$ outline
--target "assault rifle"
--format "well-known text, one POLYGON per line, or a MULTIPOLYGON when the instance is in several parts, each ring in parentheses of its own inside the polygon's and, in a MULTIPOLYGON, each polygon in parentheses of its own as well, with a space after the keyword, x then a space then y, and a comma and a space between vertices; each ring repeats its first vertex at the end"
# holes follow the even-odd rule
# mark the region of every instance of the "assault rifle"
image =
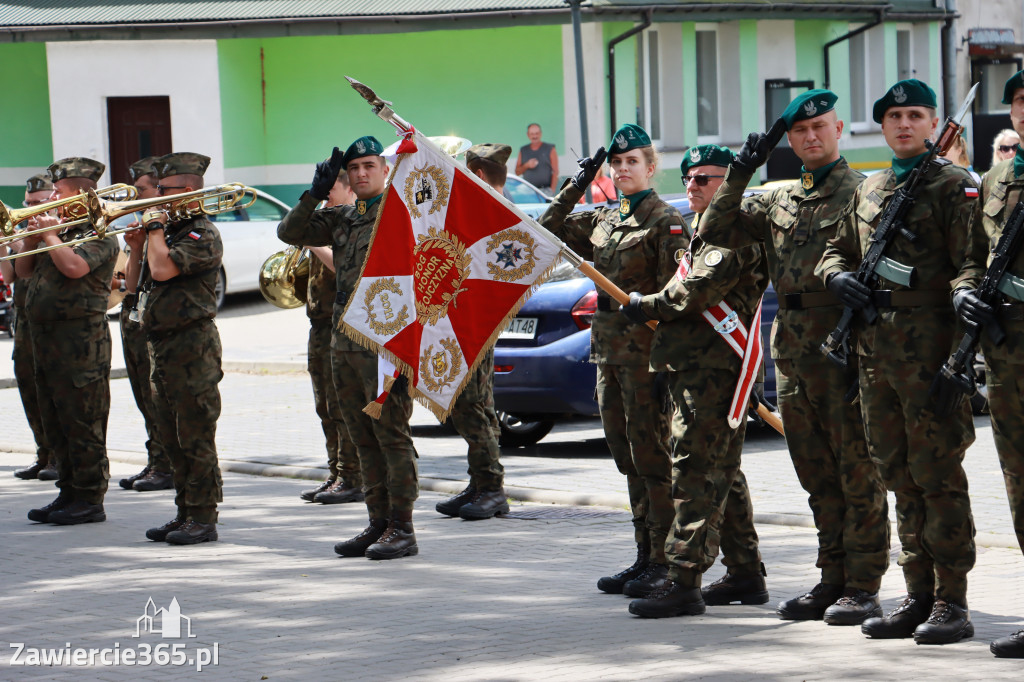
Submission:
MULTIPOLYGON (((1007 221, 993 253, 993 258, 976 292, 979 299, 989 306, 998 306, 1001 293, 1019 301, 1024 301, 1024 280, 1005 271, 1019 253, 1024 239, 1024 201, 1018 201, 1007 221)), ((951 400, 946 389, 952 388, 967 396, 973 395, 976 390, 973 368, 981 333, 980 325, 966 321, 967 329, 956 350, 943 365, 933 382, 931 393, 937 404, 937 413, 940 418, 948 416, 963 396, 956 396, 957 400, 951 400)), ((993 344, 1000 345, 1005 341, 1006 334, 996 318, 984 326, 993 344)))
MULTIPOLYGON (((955 116, 947 118, 937 143, 926 142, 928 154, 912 171, 904 185, 897 190, 883 212, 878 225, 870 236, 870 245, 855 274, 856 280, 874 290, 881 276, 907 287, 914 287, 917 271, 911 266, 907 266, 885 256, 887 250, 897 235, 901 235, 913 244, 918 238, 904 224, 907 215, 914 202, 926 175, 930 171, 938 156, 945 154, 963 129, 961 122, 974 99, 978 84, 974 85, 955 116)), ((851 326, 855 312, 853 308, 845 307, 838 324, 821 346, 822 353, 841 367, 847 367, 851 326)), ((874 324, 877 318, 877 309, 871 301, 860 312, 867 324, 874 324)))

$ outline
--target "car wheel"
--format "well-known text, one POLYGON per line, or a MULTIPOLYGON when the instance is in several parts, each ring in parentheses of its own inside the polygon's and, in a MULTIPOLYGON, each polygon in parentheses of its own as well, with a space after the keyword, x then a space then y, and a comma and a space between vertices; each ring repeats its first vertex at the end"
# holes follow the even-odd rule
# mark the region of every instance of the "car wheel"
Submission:
POLYGON ((216 306, 218 310, 222 308, 225 298, 225 292, 226 288, 225 284, 226 280, 226 274, 224 269, 222 266, 219 271, 215 287, 216 306))
POLYGON ((536 444, 551 431, 554 425, 554 420, 524 421, 506 412, 499 412, 498 416, 501 433, 499 442, 502 447, 523 447, 536 444))

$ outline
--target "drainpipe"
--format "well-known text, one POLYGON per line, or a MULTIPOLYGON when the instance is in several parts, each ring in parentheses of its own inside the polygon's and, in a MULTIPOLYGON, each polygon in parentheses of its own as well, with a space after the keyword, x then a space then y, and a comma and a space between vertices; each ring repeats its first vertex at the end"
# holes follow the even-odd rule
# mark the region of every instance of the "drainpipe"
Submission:
MULTIPOLYGON (((585 84, 585 78, 581 32, 580 4, 582 0, 564 0, 570 6, 572 21, 575 52, 575 61, 578 101, 581 135, 582 155, 588 157, 591 153, 589 139, 589 133, 585 84)), ((588 204, 592 202, 592 194, 589 185, 585 192, 585 199, 588 204)))
POLYGON ((877 26, 883 22, 886 10, 892 7, 889 5, 879 11, 878 18, 873 22, 858 28, 833 40, 826 43, 823 48, 824 64, 824 89, 830 89, 830 68, 829 49, 836 44, 846 41, 877 26))
POLYGON ((942 59, 943 103, 944 112, 947 116, 956 110, 957 104, 956 44, 955 21, 957 14, 956 0, 946 0, 945 7, 949 15, 945 20, 941 34, 943 61, 942 59))
POLYGON ((616 119, 616 109, 615 96, 616 92, 614 59, 615 45, 624 40, 648 28, 652 23, 652 11, 648 10, 644 13, 642 23, 635 26, 629 30, 611 39, 608 44, 608 68, 609 90, 609 133, 613 135, 617 128, 616 119))

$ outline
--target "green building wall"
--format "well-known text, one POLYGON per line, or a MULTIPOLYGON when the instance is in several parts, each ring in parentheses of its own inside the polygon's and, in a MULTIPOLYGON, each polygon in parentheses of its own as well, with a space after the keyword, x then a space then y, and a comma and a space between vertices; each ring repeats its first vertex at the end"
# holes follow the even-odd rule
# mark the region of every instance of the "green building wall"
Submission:
MULTIPOLYGON (((0 92, 7 93, 4 106, 0 107, 0 129, 3 133, 3 141, 0 145, 0 168, 32 168, 45 169, 53 161, 46 51, 44 43, 0 43, 0 92)), ((0 200, 10 206, 20 206, 24 198, 24 183, 0 187, 0 200)))

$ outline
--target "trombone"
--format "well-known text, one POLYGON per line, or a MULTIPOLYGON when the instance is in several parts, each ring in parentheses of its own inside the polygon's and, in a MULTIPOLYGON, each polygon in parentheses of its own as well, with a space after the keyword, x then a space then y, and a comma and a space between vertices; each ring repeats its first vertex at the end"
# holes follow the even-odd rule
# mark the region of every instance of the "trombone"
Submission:
MULTIPOLYGON (((89 221, 88 206, 88 195, 85 191, 75 195, 20 209, 12 209, 0 201, 0 246, 45 232, 65 228, 89 221), (31 230, 18 231, 15 225, 53 210, 62 208, 68 220, 57 225, 31 230)), ((137 195, 136 187, 125 184, 115 184, 94 192, 97 196, 104 199, 135 199, 137 195)))

